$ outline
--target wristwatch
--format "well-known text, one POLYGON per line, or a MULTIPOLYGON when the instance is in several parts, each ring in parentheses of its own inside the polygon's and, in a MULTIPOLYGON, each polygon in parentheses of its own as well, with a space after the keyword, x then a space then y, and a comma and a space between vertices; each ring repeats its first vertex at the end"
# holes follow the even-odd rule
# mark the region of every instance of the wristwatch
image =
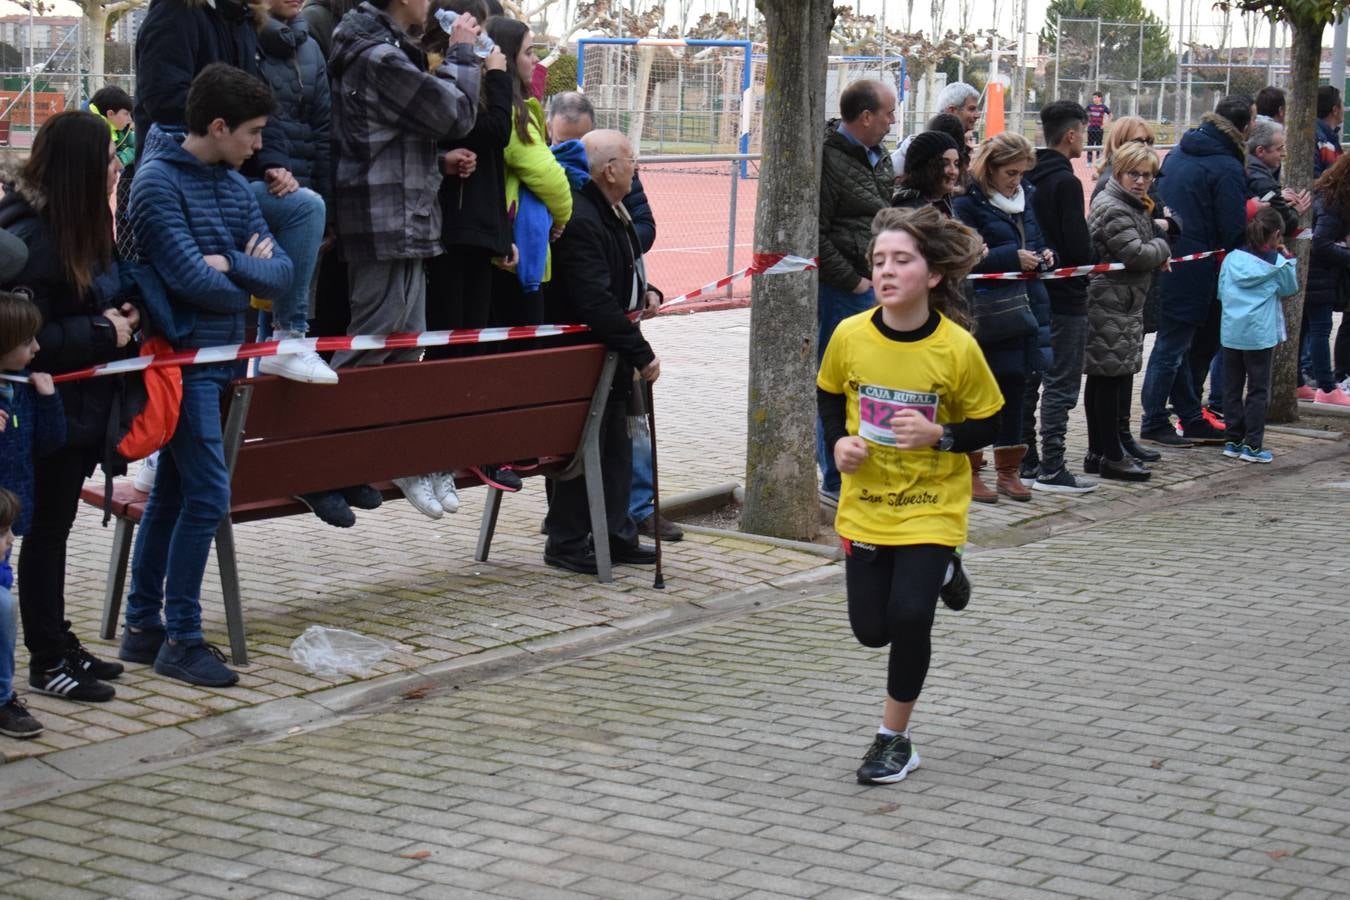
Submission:
POLYGON ((936 445, 936 449, 940 451, 948 452, 952 451, 955 441, 955 437, 949 425, 942 425, 942 434, 936 445))

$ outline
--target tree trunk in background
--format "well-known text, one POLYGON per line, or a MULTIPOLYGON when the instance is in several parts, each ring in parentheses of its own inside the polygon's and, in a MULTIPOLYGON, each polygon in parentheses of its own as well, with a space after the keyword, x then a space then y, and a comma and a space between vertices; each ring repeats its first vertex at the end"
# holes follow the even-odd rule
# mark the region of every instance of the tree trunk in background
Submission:
MULTIPOLYGON (((1293 54, 1291 90, 1287 100, 1286 121, 1287 152, 1282 173, 1285 186, 1306 190, 1311 184, 1315 146, 1316 96, 1318 88, 1323 25, 1295 25, 1292 38, 1293 54)), ((1295 245, 1300 291, 1283 304, 1289 339, 1276 347, 1273 365, 1273 380, 1269 406, 1269 421, 1279 423, 1295 422, 1298 418, 1298 403, 1295 396, 1299 365, 1299 334, 1304 302, 1304 290, 1310 258, 1311 240, 1299 240, 1295 245)), ((1304 227, 1310 225, 1310 215, 1301 220, 1304 227)))
MULTIPOLYGON (((792 539, 810 539, 819 527, 815 453, 815 404, 817 275, 816 271, 755 278, 752 289, 745 502, 741 528, 748 532, 792 539)), ((833 19, 832 0, 757 0, 768 32, 763 131, 763 155, 757 200, 754 248, 757 253, 783 253, 814 257, 818 251, 819 180, 825 115, 823 97, 829 36, 833 19)))

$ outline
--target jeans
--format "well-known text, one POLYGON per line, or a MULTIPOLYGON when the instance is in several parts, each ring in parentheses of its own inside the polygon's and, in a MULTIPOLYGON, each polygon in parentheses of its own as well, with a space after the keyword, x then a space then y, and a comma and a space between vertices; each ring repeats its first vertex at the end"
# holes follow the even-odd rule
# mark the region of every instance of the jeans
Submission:
POLYGON ((1333 310, 1329 305, 1317 304, 1306 306, 1311 362, 1311 369, 1317 390, 1330 391, 1336 387, 1332 365, 1330 342, 1333 310))
POLYGON ((638 524, 654 514, 654 483, 651 439, 648 430, 644 427, 636 429, 631 438, 632 450, 632 482, 629 505, 629 515, 638 524))
POLYGON ((15 668, 15 655, 17 636, 17 602, 8 588, 0 587, 0 705, 8 703, 13 695, 13 679, 15 668))
POLYGON ((1213 358, 1208 370, 1209 383, 1210 387, 1209 396, 1206 406, 1221 415, 1224 409, 1223 403, 1225 392, 1224 367, 1225 363, 1223 350, 1220 350, 1213 358))
POLYGON ((1035 424, 1037 400, 1039 399, 1041 414, 1041 472, 1047 475, 1056 474, 1063 465, 1069 412, 1078 404, 1087 332, 1087 315, 1068 315, 1052 313, 1051 326, 1052 365, 1048 372, 1031 374, 1028 378, 1024 397, 1023 424, 1023 439, 1029 446, 1028 456, 1034 456, 1036 448, 1035 424))
POLYGON ((1239 350, 1224 348, 1225 437, 1232 443, 1246 445, 1254 449, 1262 449, 1272 375, 1273 348, 1258 350, 1239 350))
POLYGON ((310 291, 325 227, 325 205, 323 199, 311 189, 302 188, 281 197, 271 195, 264 182, 250 182, 255 198, 278 246, 292 259, 294 275, 290 290, 280 297, 272 299, 272 320, 274 329, 305 334, 308 328, 310 291))
MULTIPOLYGON (((817 312, 818 330, 817 361, 821 361, 830 338, 839 324, 846 318, 872 308, 875 304, 874 291, 869 288, 865 293, 857 294, 821 283, 818 288, 818 303, 817 312)), ((841 477, 825 444, 823 426, 818 417, 816 427, 817 461, 823 476, 822 489, 837 495, 841 489, 841 477)))
POLYGON ((1141 431, 1146 433, 1170 428, 1168 409, 1169 398, 1183 425, 1192 425, 1203 418, 1188 357, 1198 326, 1180 321, 1165 315, 1160 316, 1154 345, 1147 364, 1142 392, 1143 413, 1141 431))
POLYGON ((225 463, 221 422, 221 400, 236 372, 233 365, 209 365, 183 369, 183 395, 178 428, 159 458, 156 480, 145 509, 135 545, 131 570, 132 582, 126 609, 126 625, 144 629, 165 627, 170 640, 201 640, 201 586, 214 536, 229 511, 230 495, 229 474, 225 463))

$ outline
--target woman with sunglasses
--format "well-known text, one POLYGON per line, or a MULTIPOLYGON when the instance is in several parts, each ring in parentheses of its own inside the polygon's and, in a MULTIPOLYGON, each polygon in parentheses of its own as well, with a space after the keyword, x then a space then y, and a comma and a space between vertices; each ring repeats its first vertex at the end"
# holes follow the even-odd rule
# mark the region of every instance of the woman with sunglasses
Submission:
MULTIPOLYGON (((1113 121, 1104 143, 1102 156, 1097 164, 1098 180, 1091 196, 1092 203, 1113 179, 1112 163, 1115 152, 1123 146, 1140 145, 1152 149, 1156 139, 1152 128, 1143 118, 1136 116, 1124 116, 1113 121)), ((1129 412, 1133 394, 1133 376, 1118 382, 1122 394, 1119 403, 1122 415, 1119 425, 1119 438, 1127 456, 1141 463, 1157 462, 1162 458, 1161 453, 1141 446, 1132 434, 1129 412)), ((1166 223, 1166 236, 1169 243, 1180 236, 1181 221, 1165 208, 1159 189, 1159 179, 1155 178, 1147 185, 1147 196, 1152 203, 1155 217, 1166 223)), ((1156 332, 1159 300, 1157 276, 1151 275, 1142 314, 1143 334, 1156 332)), ((1085 471, 1096 471, 1090 452, 1085 464, 1085 471)))

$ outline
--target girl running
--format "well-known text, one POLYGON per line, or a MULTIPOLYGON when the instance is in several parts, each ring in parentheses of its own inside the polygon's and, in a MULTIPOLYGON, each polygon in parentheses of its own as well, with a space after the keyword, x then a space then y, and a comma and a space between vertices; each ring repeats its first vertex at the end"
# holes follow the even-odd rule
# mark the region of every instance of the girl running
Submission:
POLYGON ((965 329, 960 307, 961 282, 981 257, 981 241, 969 228, 929 207, 916 210, 884 209, 874 218, 869 253, 879 306, 843 321, 830 340, 818 376, 818 404, 827 444, 844 479, 835 525, 845 547, 849 619, 856 638, 867 647, 891 646, 882 724, 857 773, 859 783, 899 782, 921 762, 909 738, 909 720, 929 667, 932 625, 939 596, 952 610, 965 608, 971 587, 961 567, 958 548, 965 542, 971 491, 969 453, 993 443, 1003 397, 976 341, 965 329))

